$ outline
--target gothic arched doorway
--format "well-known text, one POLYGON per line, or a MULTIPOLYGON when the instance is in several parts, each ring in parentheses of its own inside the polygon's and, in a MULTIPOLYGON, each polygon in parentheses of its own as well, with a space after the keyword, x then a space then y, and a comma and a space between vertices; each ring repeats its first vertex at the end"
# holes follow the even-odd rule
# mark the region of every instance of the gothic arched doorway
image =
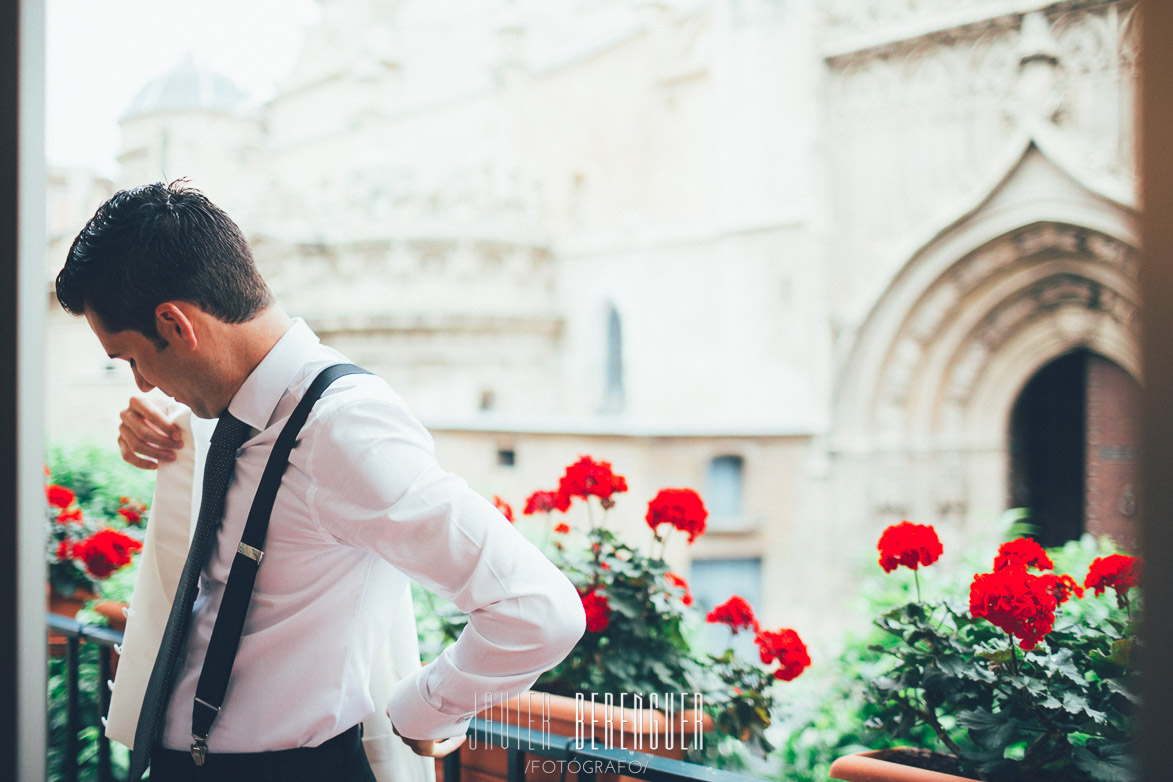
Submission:
POLYGON ((1084 531, 1111 536, 1123 547, 1135 548, 1135 428, 1133 416, 1140 388, 1134 378, 1117 364, 1087 349, 1079 349, 1058 357, 1043 367, 1026 383, 1013 408, 1010 423, 1010 497, 1012 506, 1027 508, 1041 544, 1051 546, 1079 537, 1084 531))

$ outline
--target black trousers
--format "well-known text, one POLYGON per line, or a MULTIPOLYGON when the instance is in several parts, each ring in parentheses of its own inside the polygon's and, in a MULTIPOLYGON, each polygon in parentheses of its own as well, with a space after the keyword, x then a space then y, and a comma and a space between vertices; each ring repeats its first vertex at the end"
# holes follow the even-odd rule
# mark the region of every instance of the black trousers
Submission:
POLYGON ((171 750, 155 747, 152 753, 148 779, 152 782, 376 782, 366 758, 362 745, 360 727, 356 726, 316 747, 266 752, 213 754, 209 753, 203 766, 196 766, 189 752, 171 750))

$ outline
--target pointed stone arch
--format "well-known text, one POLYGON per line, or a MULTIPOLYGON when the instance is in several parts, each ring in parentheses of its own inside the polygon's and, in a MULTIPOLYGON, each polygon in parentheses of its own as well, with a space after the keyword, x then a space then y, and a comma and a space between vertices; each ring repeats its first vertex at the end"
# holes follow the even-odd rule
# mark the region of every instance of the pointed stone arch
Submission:
POLYGON ((1071 350, 1084 348, 1111 360, 1139 379, 1135 213, 1116 187, 1095 188, 1031 139, 991 191, 908 256, 862 317, 838 371, 831 449, 841 496, 854 506, 845 512, 888 520, 911 515, 929 519, 994 518, 1007 502, 1007 438, 1011 408, 1025 384, 1044 365, 1071 350))

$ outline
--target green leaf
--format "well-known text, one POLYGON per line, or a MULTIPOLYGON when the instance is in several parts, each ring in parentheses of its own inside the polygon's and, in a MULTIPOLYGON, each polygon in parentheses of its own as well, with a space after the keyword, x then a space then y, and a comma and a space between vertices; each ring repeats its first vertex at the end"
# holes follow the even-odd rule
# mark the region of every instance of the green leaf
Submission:
POLYGON ((1123 696, 1134 704, 1139 704, 1139 698, 1123 680, 1115 678, 1103 680, 1110 691, 1123 696))
POLYGON ((1109 753, 1106 748, 1102 749, 1102 756, 1096 754, 1086 747, 1074 749, 1073 760, 1076 767, 1098 782, 1134 782, 1135 778, 1127 755, 1122 752, 1118 753, 1109 753))
POLYGON ((1090 708, 1089 704, 1086 698, 1075 692, 1068 691, 1064 693, 1062 705, 1065 711, 1073 714, 1077 714, 1085 711, 1090 708))

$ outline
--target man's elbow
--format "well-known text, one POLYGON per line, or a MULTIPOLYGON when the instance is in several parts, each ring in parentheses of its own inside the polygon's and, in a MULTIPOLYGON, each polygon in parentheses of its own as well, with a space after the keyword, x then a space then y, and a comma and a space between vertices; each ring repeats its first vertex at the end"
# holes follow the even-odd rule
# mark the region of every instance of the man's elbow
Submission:
POLYGON ((564 588, 559 589, 553 596, 555 604, 550 616, 551 620, 545 628, 548 634, 548 642, 552 653, 556 653, 559 662, 568 655, 585 633, 586 621, 584 608, 576 590, 567 579, 564 588))

